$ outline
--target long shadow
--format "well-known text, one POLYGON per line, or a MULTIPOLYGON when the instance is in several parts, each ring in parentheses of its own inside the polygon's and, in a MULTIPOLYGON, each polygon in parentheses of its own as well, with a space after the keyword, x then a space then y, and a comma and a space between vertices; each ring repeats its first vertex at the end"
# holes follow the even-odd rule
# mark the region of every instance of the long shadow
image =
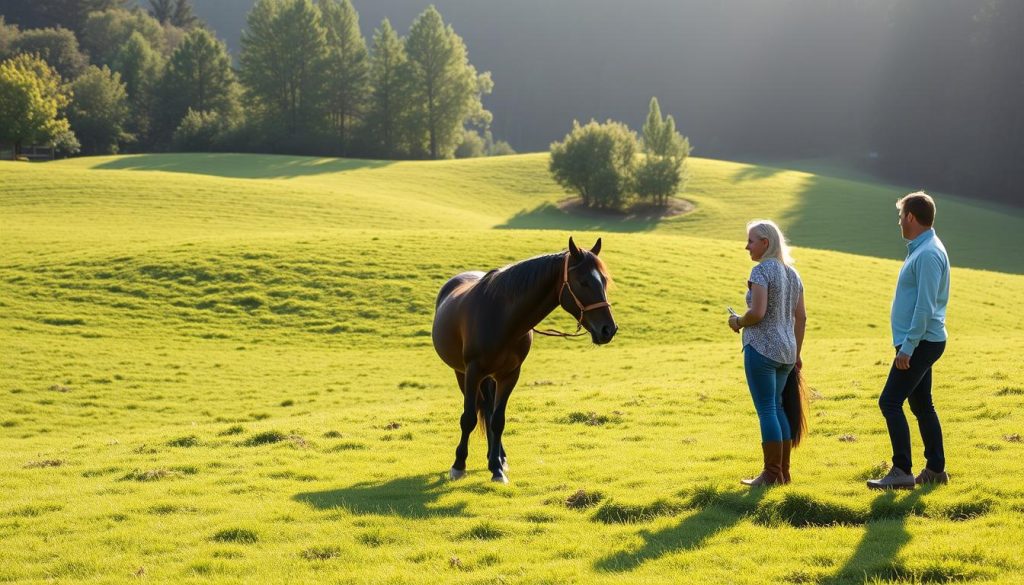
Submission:
POLYGON ((547 229, 630 233, 654 230, 662 218, 653 213, 646 213, 622 216, 594 214, 571 214, 564 211, 554 204, 545 202, 530 210, 521 210, 495 229, 547 229))
POLYGON ((453 505, 438 505, 438 499, 447 492, 441 488, 445 482, 441 475, 419 475, 394 479, 383 483, 371 482, 363 482, 344 488, 315 492, 306 492, 297 494, 292 498, 320 510, 345 509, 356 515, 369 515, 396 516, 412 519, 438 517, 465 516, 465 503, 461 502, 453 505))
POLYGON ((731 179, 734 182, 763 179, 769 178, 788 169, 770 166, 760 165, 749 165, 734 173, 731 179))
MULTIPOLYGON (((906 256, 907 250, 899 232, 895 202, 902 196, 917 189, 886 184, 814 174, 806 183, 797 197, 797 203, 778 218, 791 242, 798 246, 839 251, 861 255, 900 260, 906 256)), ((936 230, 949 252, 953 266, 1024 274, 1024 261, 1020 255, 1008 254, 1005 250, 1018 249, 1024 244, 1021 228, 1024 213, 1019 209, 932 192, 937 202, 936 230)))
POLYGON ((259 179, 283 179, 384 167, 394 163, 390 161, 357 159, 320 158, 280 155, 259 155, 220 153, 189 153, 185 154, 149 154, 125 156, 99 164, 94 168, 108 170, 126 170, 157 171, 196 174, 232 178, 259 179))
POLYGON ((836 573, 820 581, 818 585, 849 585, 877 581, 902 580, 910 577, 905 569, 895 561, 901 548, 910 541, 911 537, 906 525, 908 520, 919 506, 921 498, 937 486, 930 485, 917 488, 901 499, 897 493, 890 491, 880 495, 872 501, 870 519, 866 524, 865 533, 855 552, 836 573))
POLYGON ((711 502, 686 518, 676 525, 654 532, 643 530, 638 533, 646 542, 637 549, 618 551, 595 561, 594 569, 606 572, 620 572, 634 570, 644 563, 678 551, 693 550, 702 546, 709 538, 722 531, 739 523, 745 516, 745 512, 753 511, 766 493, 767 489, 754 489, 742 494, 725 494, 728 504, 723 506, 717 501, 711 502))

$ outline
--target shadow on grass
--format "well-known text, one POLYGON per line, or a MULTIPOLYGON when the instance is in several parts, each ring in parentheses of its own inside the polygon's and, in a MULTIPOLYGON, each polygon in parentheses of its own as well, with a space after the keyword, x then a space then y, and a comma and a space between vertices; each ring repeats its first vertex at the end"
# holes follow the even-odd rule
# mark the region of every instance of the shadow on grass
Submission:
POLYGON ((531 210, 521 210, 495 229, 547 229, 630 233, 654 230, 663 218, 653 213, 624 216, 609 214, 570 214, 549 202, 545 202, 531 210))
POLYGON ((392 161, 356 159, 320 158, 280 155, 247 155, 224 153, 189 153, 185 154, 149 154, 124 156, 100 164, 94 168, 108 170, 133 170, 156 171, 196 174, 230 178, 263 179, 282 179, 376 168, 391 165, 392 161))
POLYGON ((769 178, 788 169, 759 165, 750 165, 744 167, 735 173, 731 178, 732 182, 737 182, 769 178))
POLYGON ((465 503, 461 502, 445 506, 439 505, 438 501, 445 492, 443 488, 445 481, 442 476, 430 475, 420 475, 394 479, 383 483, 373 482, 363 482, 344 488, 324 491, 299 493, 292 498, 320 510, 343 509, 357 515, 371 515, 398 516, 404 518, 419 518, 465 516, 465 503))
MULTIPOLYGON (((899 198, 916 189, 875 182, 858 181, 823 175, 812 175, 797 196, 797 203, 778 218, 792 244, 805 247, 839 251, 859 255, 898 260, 905 258, 907 249, 899 231, 895 203, 899 198)), ((936 231, 948 250, 954 267, 970 268, 1024 274, 1024 264, 1019 255, 1004 253, 1009 249, 1018 249, 1023 241, 1020 232, 1024 219, 1024 212, 1009 207, 942 194, 931 193, 937 201, 936 231)))
MULTIPOLYGON (((913 512, 921 507, 920 499, 937 486, 931 485, 917 488, 902 498, 894 491, 884 492, 871 502, 871 520, 867 522, 865 532, 855 552, 837 572, 819 581, 819 585, 842 585, 892 580, 914 582, 931 582, 927 575, 916 575, 897 560, 899 552, 912 538, 906 525, 913 512)), ((938 582, 948 581, 940 578, 938 582)))
POLYGON ((678 524, 657 531, 641 530, 638 535, 644 539, 644 543, 638 548, 619 551, 595 561, 594 569, 606 572, 618 572, 634 570, 644 563, 678 551, 695 550, 716 534, 739 523, 749 512, 754 510, 766 493, 766 489, 755 489, 745 492, 718 493, 712 488, 696 495, 690 505, 697 510, 678 524))

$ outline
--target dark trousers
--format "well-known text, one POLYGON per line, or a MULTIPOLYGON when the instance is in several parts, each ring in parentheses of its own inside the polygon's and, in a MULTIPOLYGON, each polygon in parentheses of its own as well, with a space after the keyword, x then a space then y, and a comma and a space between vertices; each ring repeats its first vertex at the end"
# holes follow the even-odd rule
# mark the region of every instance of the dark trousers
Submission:
POLYGON ((909 370, 899 370, 893 365, 879 400, 879 407, 886 420, 893 452, 892 465, 912 474, 911 442, 909 425, 903 410, 903 402, 909 402, 911 410, 917 419, 920 432, 924 445, 924 452, 928 468, 936 472, 944 472, 945 462, 941 425, 932 401, 932 366, 944 352, 946 342, 935 342, 921 341, 911 357, 909 370))

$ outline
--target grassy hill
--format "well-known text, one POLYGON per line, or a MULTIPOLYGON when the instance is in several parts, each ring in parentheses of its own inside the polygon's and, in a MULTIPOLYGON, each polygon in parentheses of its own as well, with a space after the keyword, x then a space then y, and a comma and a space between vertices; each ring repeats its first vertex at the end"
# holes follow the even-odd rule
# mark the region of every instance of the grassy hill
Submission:
MULTIPOLYGON (((887 309, 903 249, 892 203, 908 189, 780 169, 696 159, 686 197, 697 205, 692 214, 656 222, 567 216, 553 204, 566 196, 548 179, 544 154, 464 161, 394 163, 235 155, 151 155, 78 159, 40 165, 0 164, 0 477, 0 581, 119 582, 144 578, 172 582, 500 583, 857 582, 1020 581, 1024 568, 1016 549, 1024 516, 1024 442, 1024 319, 1012 310, 1024 286, 1024 217, 939 194, 938 229, 954 261, 949 350, 937 369, 936 401, 945 428, 953 485, 905 494, 867 493, 862 479, 878 472, 889 447, 875 402, 889 364, 887 309), (600 234, 616 284, 610 295, 621 332, 610 346, 538 339, 509 408, 510 487, 489 484, 479 435, 470 442, 470 478, 456 484, 444 480, 457 437, 459 398, 453 379, 428 344, 434 294, 447 277, 464 269, 485 269, 563 247, 570 232, 587 246, 600 234), (725 326, 725 305, 739 306, 750 262, 743 249, 744 223, 755 215, 777 218, 794 239, 811 318, 805 360, 814 392, 811 439, 795 454, 794 485, 765 491, 742 491, 737 479, 758 471, 758 426, 743 380, 738 341, 725 326)), ((571 328, 571 317, 558 313, 546 325, 571 328)))

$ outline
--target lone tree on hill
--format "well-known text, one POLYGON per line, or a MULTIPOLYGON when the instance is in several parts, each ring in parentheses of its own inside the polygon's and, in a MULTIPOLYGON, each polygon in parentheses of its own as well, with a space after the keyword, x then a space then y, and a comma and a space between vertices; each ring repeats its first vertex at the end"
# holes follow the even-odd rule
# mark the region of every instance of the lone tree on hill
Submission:
POLYGON ((0 63, 0 142, 13 144, 15 155, 19 154, 23 145, 37 143, 52 143, 71 132, 69 122, 61 114, 71 101, 67 91, 63 88, 59 74, 38 57, 22 54, 0 63))
POLYGON ((663 119, 657 98, 651 98, 648 116, 643 128, 645 159, 637 166, 633 179, 633 189, 640 198, 647 199, 658 205, 666 205, 670 197, 676 193, 685 183, 686 177, 685 162, 691 150, 688 139, 677 132, 674 119, 671 115, 663 119))
POLYGON ((552 143, 549 169, 558 183, 568 191, 578 193, 585 206, 603 208, 620 208, 628 197, 634 166, 634 158, 638 148, 638 138, 625 124, 609 120, 602 125, 592 120, 582 127, 576 120, 572 130, 562 142, 552 143))

